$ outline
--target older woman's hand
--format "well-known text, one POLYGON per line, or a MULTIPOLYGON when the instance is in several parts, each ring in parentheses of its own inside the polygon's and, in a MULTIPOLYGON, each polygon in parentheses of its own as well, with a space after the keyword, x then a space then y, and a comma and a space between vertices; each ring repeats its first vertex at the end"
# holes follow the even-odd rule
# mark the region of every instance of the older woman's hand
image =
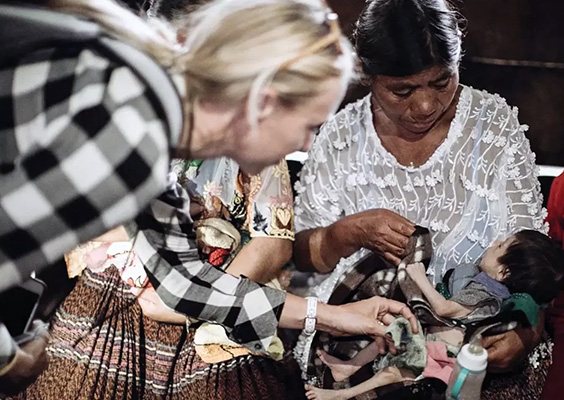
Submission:
MULTIPOLYGON (((514 330, 498 335, 491 336, 483 338, 483 346, 488 352, 488 369, 492 372, 503 373, 511 371, 514 368, 529 354, 540 341, 541 337, 539 329, 535 330, 530 328, 519 327, 514 330)), ((541 333, 543 324, 538 324, 541 326, 540 331, 541 333)))
POLYGON ((354 225, 354 237, 359 246, 381 253, 384 257, 396 265, 398 265, 404 255, 409 238, 415 230, 415 225, 404 217, 392 211, 385 209, 375 209, 362 212, 350 217, 354 225))
POLYGON ((397 301, 376 296, 369 299, 364 300, 339 306, 332 306, 319 303, 318 320, 318 329, 329 333, 335 336, 369 335, 375 337, 385 337, 386 326, 393 322, 397 316, 402 316, 409 321, 413 332, 418 333, 418 328, 415 316, 405 304, 397 301))

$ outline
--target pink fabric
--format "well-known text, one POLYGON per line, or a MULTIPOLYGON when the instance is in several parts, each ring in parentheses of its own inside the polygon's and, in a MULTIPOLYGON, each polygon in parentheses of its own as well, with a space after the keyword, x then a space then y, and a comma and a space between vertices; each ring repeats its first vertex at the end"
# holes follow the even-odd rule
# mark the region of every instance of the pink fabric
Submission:
POLYGON ((447 351, 446 344, 441 342, 428 341, 426 345, 427 349, 427 363, 422 375, 426 378, 436 378, 442 380, 447 384, 454 369, 456 362, 455 358, 451 358, 447 356, 447 351))

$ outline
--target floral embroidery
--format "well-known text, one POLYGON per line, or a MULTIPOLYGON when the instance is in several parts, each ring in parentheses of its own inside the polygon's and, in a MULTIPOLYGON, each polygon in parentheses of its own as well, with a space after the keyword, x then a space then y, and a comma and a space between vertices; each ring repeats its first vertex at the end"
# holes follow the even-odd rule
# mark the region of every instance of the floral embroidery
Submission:
MULTIPOLYGON (((426 163, 416 168, 399 165, 396 158, 383 147, 373 126, 369 95, 342 110, 322 128, 314 143, 300 181, 295 187, 297 193, 296 210, 296 228, 301 230, 329 224, 346 215, 373 208, 386 207, 392 209, 418 224, 431 227, 433 241, 438 247, 429 271, 438 280, 444 272, 462 261, 475 261, 481 257, 486 247, 496 239, 525 228, 546 230, 538 185, 534 178, 534 155, 524 134, 528 126, 519 124, 516 108, 510 108, 502 97, 467 87, 463 87, 451 127, 446 138, 426 163), (498 188, 507 188, 507 193, 499 192, 498 188)), ((331 276, 340 275, 337 269, 331 276)))

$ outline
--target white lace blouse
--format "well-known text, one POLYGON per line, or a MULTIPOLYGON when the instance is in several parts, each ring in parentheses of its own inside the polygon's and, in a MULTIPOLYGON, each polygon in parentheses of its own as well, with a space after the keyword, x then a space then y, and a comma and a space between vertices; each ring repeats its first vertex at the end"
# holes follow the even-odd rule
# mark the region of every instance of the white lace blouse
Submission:
MULTIPOLYGON (((525 135, 528 127, 518 123, 516 107, 511 108, 501 96, 463 86, 455 115, 446 138, 427 161, 420 167, 402 166, 382 145, 372 123, 370 95, 343 109, 324 125, 314 143, 295 189, 298 194, 295 207, 296 231, 328 225, 345 216, 374 208, 387 208, 400 214, 419 225, 430 228, 432 237, 434 254, 428 273, 436 282, 448 270, 462 263, 475 263, 493 241, 525 228, 539 230, 546 233, 547 228, 535 163, 535 156, 525 135)), ((367 250, 361 250, 346 260, 342 260, 328 279, 317 288, 317 295, 326 302, 338 279, 367 250)))

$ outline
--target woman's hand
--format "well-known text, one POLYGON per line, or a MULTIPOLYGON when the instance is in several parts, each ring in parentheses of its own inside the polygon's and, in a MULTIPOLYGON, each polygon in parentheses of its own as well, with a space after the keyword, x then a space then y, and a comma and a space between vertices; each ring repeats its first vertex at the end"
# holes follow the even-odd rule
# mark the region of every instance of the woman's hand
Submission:
POLYGON ((348 217, 343 220, 349 219, 348 223, 352 224, 352 238, 356 243, 358 248, 363 247, 380 253, 388 260, 397 266, 403 257, 410 237, 415 230, 415 225, 404 217, 392 211, 385 209, 372 209, 348 217))
POLYGON ((396 301, 376 296, 369 299, 364 300, 339 306, 332 306, 320 303, 318 306, 318 317, 317 328, 336 336, 369 335, 375 337, 385 337, 386 327, 394 321, 397 316, 402 316, 408 320, 414 333, 418 333, 418 328, 416 318, 407 305, 396 301))
MULTIPOLYGON (((540 337, 539 332, 531 328, 519 327, 515 329, 499 335, 484 337, 482 342, 484 347, 488 352, 488 370, 492 372, 502 373, 511 371, 514 368, 529 354, 540 341, 540 337)), ((538 325, 544 326, 542 323, 538 325)))
POLYGON ((35 338, 17 349, 16 358, 14 364, 6 374, 0 377, 0 392, 10 396, 14 396, 33 383, 37 378, 48 366, 48 357, 46 349, 50 337, 47 325, 39 321, 34 321, 32 329, 35 329, 35 338))
POLYGON ((373 209, 345 217, 327 227, 312 229, 299 232, 296 236, 293 255, 294 263, 299 270, 303 271, 314 270, 321 273, 327 273, 333 270, 341 258, 348 257, 363 247, 377 252, 397 266, 405 254, 405 250, 411 235, 415 230, 415 225, 407 219, 392 211, 384 209, 373 209))
POLYGON ((141 289, 132 287, 131 292, 137 296, 137 300, 143 312, 143 314, 149 318, 158 322, 174 324, 184 324, 186 321, 186 316, 175 311, 165 305, 153 288, 145 288, 141 289))

